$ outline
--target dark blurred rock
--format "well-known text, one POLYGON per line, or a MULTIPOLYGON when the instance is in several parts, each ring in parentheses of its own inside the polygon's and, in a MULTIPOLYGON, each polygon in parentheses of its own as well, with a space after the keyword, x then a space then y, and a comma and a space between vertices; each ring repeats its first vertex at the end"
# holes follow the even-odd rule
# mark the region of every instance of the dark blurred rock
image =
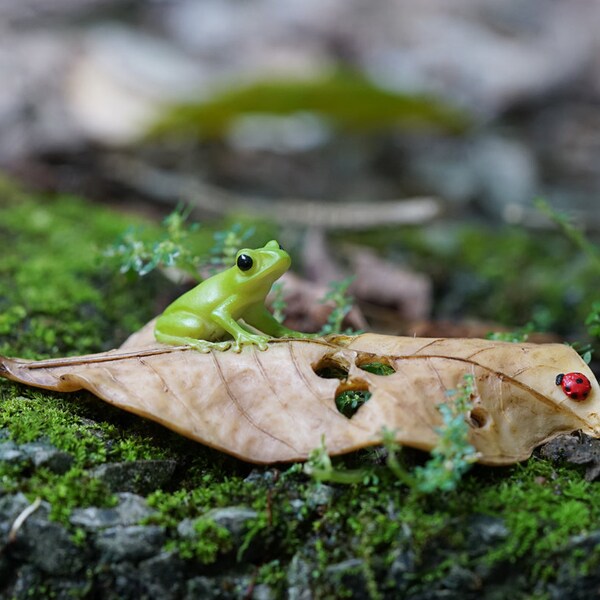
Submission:
POLYGON ((31 504, 23 493, 20 492, 15 494, 5 495, 0 496, 0 522, 6 521, 7 522, 11 522, 15 520, 20 513, 28 507, 31 504))
POLYGON ((300 553, 296 553, 290 562, 287 573, 287 587, 288 585, 287 596, 288 600, 313 600, 314 596, 310 585, 312 566, 300 553))
POLYGON ((581 433, 577 434, 572 434, 560 435, 541 447, 539 451, 540 456, 556 462, 563 460, 569 463, 577 465, 586 465, 585 479, 589 481, 596 481, 600 476, 600 440, 592 438, 584 434, 581 433))
POLYGON ((164 530, 157 526, 117 526, 101 530, 96 539, 96 546, 100 551, 104 562, 138 561, 153 556, 159 552, 165 540, 164 530))
POLYGON ((441 586, 446 589, 465 594, 465 595, 469 592, 480 592, 482 589, 482 582, 479 576, 475 572, 457 565, 452 566, 447 574, 441 582, 441 586))
POLYGON ((0 444, 0 461, 12 465, 19 465, 27 462, 28 458, 26 454, 18 445, 11 441, 5 441, 0 444))
POLYGON ((9 584, 15 570, 15 566, 12 562, 6 555, 3 551, 0 554, 0 598, 2 597, 2 593, 9 584))
POLYGON ((103 464, 90 471, 90 475, 102 481, 112 492, 127 492, 143 494, 147 494, 165 485, 172 477, 176 467, 176 460, 139 460, 137 461, 103 464))
POLYGON ((600 596, 600 576, 596 574, 591 574, 578 577, 571 576, 556 583, 549 586, 549 596, 550 600, 563 600, 568 598, 568 600, 588 600, 600 596))
POLYGON ((273 484, 276 480, 276 471, 271 469, 266 470, 262 469, 255 468, 247 475, 243 482, 256 485, 269 485, 273 484))
POLYGON ((259 584, 255 585, 252 591, 252 600, 275 600, 277 596, 271 587, 265 584, 259 584))
POLYGON ((40 19, 46 20, 53 17, 66 19, 87 14, 93 14, 100 9, 126 5, 131 3, 131 0, 50 0, 21 0, 17 3, 10 0, 0 0, 0 18, 4 22, 12 22, 22 24, 40 19))
POLYGON ((258 516, 258 512, 249 508, 241 506, 228 507, 212 509, 203 515, 203 519, 210 520, 229 531, 237 545, 242 542, 244 534, 248 531, 249 522, 254 521, 258 516))
POLYGON ((334 497, 336 492, 335 488, 329 485, 321 483, 317 483, 308 489, 306 496, 306 505, 312 510, 322 506, 325 506, 331 503, 334 497))
POLYGON ((118 494, 119 503, 116 507, 108 508, 91 507, 82 509, 74 509, 71 514, 70 519, 70 523, 75 526, 90 530, 98 530, 119 525, 124 526, 137 524, 143 519, 148 517, 155 512, 153 509, 149 508, 144 498, 135 494, 127 493, 118 494))
POLYGON ((139 600, 147 598, 142 592, 142 587, 136 565, 130 562, 122 562, 106 565, 98 574, 95 587, 97 591, 97 597, 103 600, 139 600))
POLYGON ((39 513, 33 513, 25 522, 16 535, 16 540, 10 551, 12 556, 20 559, 50 575, 71 575, 82 570, 88 557, 87 552, 72 541, 71 535, 65 527, 56 522, 48 521, 40 517, 39 513))
POLYGON ((31 591, 39 588, 42 577, 39 571, 31 565, 21 565, 15 572, 16 580, 10 596, 7 596, 12 600, 23 600, 31 598, 31 591))
POLYGON ((409 548, 401 548, 394 552, 391 564, 388 572, 389 578, 394 584, 394 588, 400 592, 404 591, 407 588, 415 569, 415 561, 414 552, 409 548))
POLYGON ((41 440, 24 444, 20 446, 20 450, 26 454, 31 460, 36 468, 41 467, 46 468, 58 474, 66 473, 73 465, 74 459, 69 453, 61 451, 47 441, 41 440))
POLYGON ((203 576, 198 576, 188 580, 186 583, 186 591, 185 600, 195 600, 200 598, 208 600, 216 600, 219 598, 223 597, 219 585, 214 579, 203 576))
POLYGON ((500 543, 510 536, 510 532, 502 518, 479 514, 475 514, 468 518, 468 543, 469 553, 474 556, 482 555, 490 551, 493 546, 500 543))
POLYGON ((372 597, 368 589, 368 584, 365 575, 365 565, 363 559, 352 558, 326 567, 324 578, 332 589, 341 594, 346 594, 350 593, 352 598, 368 600, 372 597))
POLYGON ((184 570, 185 564, 179 557, 171 553, 161 552, 161 553, 141 562, 138 566, 138 571, 140 579, 143 588, 150 598, 154 598, 163 600, 173 600, 180 597, 185 579, 184 576, 184 570))

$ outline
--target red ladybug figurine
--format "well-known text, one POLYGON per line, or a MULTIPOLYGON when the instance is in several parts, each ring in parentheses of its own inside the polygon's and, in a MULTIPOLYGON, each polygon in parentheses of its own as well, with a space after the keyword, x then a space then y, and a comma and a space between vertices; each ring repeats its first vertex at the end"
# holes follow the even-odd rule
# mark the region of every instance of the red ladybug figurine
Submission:
POLYGON ((586 399, 591 389, 591 384, 588 378, 584 374, 577 372, 571 372, 573 373, 559 374, 556 378, 556 384, 561 386, 564 393, 570 398, 576 401, 581 401, 586 399))

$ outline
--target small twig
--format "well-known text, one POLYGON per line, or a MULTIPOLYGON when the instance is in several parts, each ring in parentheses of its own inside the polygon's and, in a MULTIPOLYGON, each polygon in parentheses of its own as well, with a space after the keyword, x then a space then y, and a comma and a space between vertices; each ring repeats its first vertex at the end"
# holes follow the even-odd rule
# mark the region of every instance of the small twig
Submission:
POLYGON ((7 545, 14 543, 16 539, 18 532, 24 524, 27 518, 33 514, 40 506, 42 501, 40 497, 36 497, 33 503, 27 507, 17 516, 12 525, 8 535, 7 541, 7 545))
MULTIPOLYGON (((38 369, 48 369, 116 361, 171 353, 176 352, 191 351, 195 349, 191 346, 182 345, 178 346, 165 346, 150 348, 146 350, 127 351, 121 352, 117 351, 110 353, 102 353, 55 359, 48 359, 37 361, 28 361, 20 359, 6 359, 0 356, 0 361, 5 360, 18 368, 33 370, 38 369)), ((290 341, 301 342, 306 342, 323 345, 331 347, 338 347, 324 340, 312 338, 301 339, 285 338, 274 338, 269 340, 269 344, 285 343, 290 341)), ((8 373, 9 371, 6 365, 0 362, 0 369, 8 373)))
POLYGON ((116 361, 162 354, 167 354, 172 352, 193 350, 191 346, 172 346, 170 347, 151 348, 151 349, 109 354, 104 353, 56 359, 49 359, 45 360, 28 362, 19 360, 13 361, 18 367, 30 369, 41 369, 56 368, 86 364, 116 361))
POLYGON ((229 212, 250 214, 265 217, 280 223, 329 229, 353 229, 358 230, 387 225, 421 224, 438 216, 441 210, 440 201, 432 197, 421 197, 384 201, 347 202, 340 204, 331 204, 295 198, 288 198, 276 203, 266 201, 262 198, 241 196, 209 184, 196 177, 162 170, 137 160, 115 157, 107 161, 108 170, 116 179, 163 203, 173 204, 182 201, 194 208, 205 212, 221 215, 229 212))

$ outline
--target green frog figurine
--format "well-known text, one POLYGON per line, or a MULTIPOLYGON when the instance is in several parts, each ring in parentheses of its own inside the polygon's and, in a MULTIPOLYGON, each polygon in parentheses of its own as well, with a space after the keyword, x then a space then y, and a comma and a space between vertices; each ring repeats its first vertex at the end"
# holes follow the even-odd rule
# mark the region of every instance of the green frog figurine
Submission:
POLYGON ((264 306, 265 299, 273 284, 291 265, 290 255, 283 250, 277 241, 272 240, 263 247, 255 249, 243 249, 238 252, 234 266, 205 280, 170 304, 158 318, 154 330, 158 342, 174 345, 188 345, 202 352, 207 352, 212 349, 225 350, 231 348, 238 353, 244 345, 255 345, 261 350, 266 350, 270 337, 283 337, 302 338, 315 336, 291 330, 281 325, 264 306), (244 325, 248 325, 267 335, 256 334, 244 325), (233 336, 233 341, 221 341, 226 334, 233 336))

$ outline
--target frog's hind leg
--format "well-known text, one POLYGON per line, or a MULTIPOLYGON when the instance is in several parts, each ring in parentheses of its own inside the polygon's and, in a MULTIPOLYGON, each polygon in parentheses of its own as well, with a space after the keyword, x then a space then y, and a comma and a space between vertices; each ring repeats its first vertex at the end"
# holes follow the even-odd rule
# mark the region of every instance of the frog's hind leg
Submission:
POLYGON ((159 317, 156 322, 154 331, 156 340, 161 343, 172 345, 185 345, 190 346, 199 351, 204 353, 214 350, 227 350, 231 345, 231 341, 219 342, 209 341, 218 336, 219 331, 212 327, 208 327, 205 321, 192 313, 186 313, 178 312, 176 313, 164 314, 159 317))

